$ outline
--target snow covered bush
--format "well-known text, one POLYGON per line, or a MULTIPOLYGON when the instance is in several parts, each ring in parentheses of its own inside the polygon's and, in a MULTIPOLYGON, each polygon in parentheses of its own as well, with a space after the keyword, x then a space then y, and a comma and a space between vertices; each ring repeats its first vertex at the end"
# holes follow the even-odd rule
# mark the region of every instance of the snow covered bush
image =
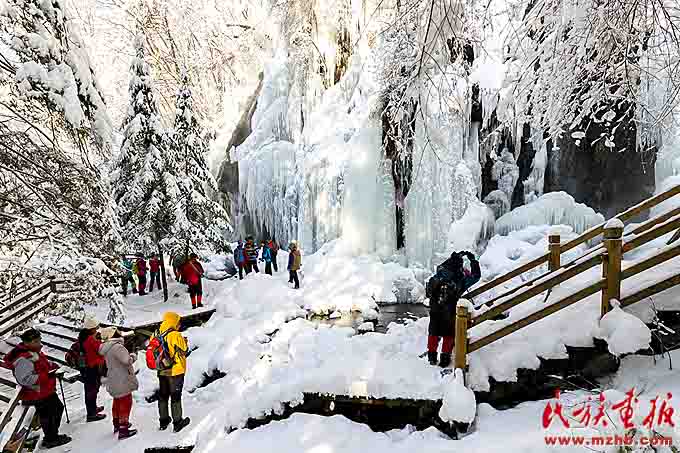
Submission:
POLYGON ((506 235, 510 232, 520 230, 530 225, 570 225, 576 233, 581 233, 592 227, 604 222, 603 216, 584 204, 576 202, 571 196, 564 192, 552 192, 543 195, 532 203, 519 207, 503 216, 496 221, 495 230, 497 234, 506 235))

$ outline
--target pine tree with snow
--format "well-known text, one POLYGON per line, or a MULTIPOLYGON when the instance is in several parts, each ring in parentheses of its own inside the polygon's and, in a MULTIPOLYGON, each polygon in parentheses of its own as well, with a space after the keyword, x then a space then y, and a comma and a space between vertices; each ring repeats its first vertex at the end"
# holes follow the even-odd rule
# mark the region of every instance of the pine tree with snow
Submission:
POLYGON ((169 139, 170 153, 174 158, 178 192, 174 215, 174 222, 171 229, 171 234, 163 243, 169 250, 186 254, 191 250, 211 249, 217 251, 222 250, 226 243, 225 233, 229 227, 227 213, 218 203, 210 199, 208 189, 217 192, 217 184, 207 165, 206 157, 212 135, 203 129, 194 112, 193 99, 188 76, 185 71, 176 98, 174 129, 169 139))
POLYGON ((0 84, 3 88, 0 98, 0 143, 4 144, 0 158, 0 269, 0 284, 17 277, 33 283, 52 277, 66 279, 77 287, 78 291, 57 297, 53 313, 82 311, 82 305, 104 296, 111 301, 111 321, 120 320, 122 314, 120 301, 110 283, 114 270, 101 260, 111 255, 111 247, 117 233, 110 203, 108 180, 102 172, 110 151, 110 121, 87 52, 75 32, 71 29, 60 0, 7 0, 0 6, 0 43, 2 47, 0 62, 0 84))
POLYGON ((147 254, 158 252, 161 241, 169 236, 171 227, 174 223, 175 210, 178 203, 179 189, 175 176, 176 160, 168 143, 162 126, 152 79, 148 65, 145 61, 144 35, 139 34, 134 41, 136 56, 132 59, 129 89, 130 102, 127 114, 123 124, 123 140, 118 158, 114 165, 113 182, 113 196, 116 203, 117 217, 120 224, 123 243, 121 252, 139 252, 147 254))

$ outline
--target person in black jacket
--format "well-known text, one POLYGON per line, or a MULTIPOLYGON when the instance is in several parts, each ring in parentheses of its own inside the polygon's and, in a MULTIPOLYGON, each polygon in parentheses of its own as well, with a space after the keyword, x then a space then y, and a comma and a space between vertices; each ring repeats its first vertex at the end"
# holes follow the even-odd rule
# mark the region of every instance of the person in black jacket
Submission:
POLYGON ((443 338, 442 351, 439 366, 446 367, 450 365, 454 342, 455 320, 455 311, 458 300, 469 288, 479 281, 481 275, 480 264, 471 252, 467 251, 461 253, 455 252, 445 262, 438 266, 436 274, 427 282, 426 295, 430 300, 430 319, 428 331, 428 362, 433 365, 437 365, 439 341, 443 338), (463 264, 463 257, 467 257, 471 265, 470 271, 465 270, 463 264))

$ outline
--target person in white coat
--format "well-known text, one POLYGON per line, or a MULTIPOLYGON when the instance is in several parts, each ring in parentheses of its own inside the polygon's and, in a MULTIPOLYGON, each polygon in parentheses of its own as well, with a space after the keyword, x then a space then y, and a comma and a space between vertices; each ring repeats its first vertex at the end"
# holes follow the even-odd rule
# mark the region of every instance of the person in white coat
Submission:
POLYGON ((132 406, 132 392, 138 389, 139 385, 133 366, 136 359, 135 355, 129 353, 124 344, 124 340, 115 327, 111 327, 100 330, 103 343, 100 347, 99 354, 105 357, 107 368, 107 375, 105 381, 105 385, 108 392, 113 398, 112 416, 114 428, 114 432, 118 432, 118 438, 122 440, 135 435, 138 430, 130 429, 131 425, 129 419, 132 406))

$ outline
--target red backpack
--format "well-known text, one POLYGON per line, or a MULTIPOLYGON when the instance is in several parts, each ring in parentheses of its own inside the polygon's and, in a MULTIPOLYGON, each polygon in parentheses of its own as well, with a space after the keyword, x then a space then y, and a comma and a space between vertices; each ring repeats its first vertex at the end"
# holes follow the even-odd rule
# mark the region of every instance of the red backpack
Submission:
POLYGON ((146 351, 146 357, 147 367, 152 370, 163 371, 171 369, 175 362, 169 351, 169 347, 166 340, 167 335, 175 329, 169 329, 161 335, 158 330, 155 332, 148 345, 146 351))

